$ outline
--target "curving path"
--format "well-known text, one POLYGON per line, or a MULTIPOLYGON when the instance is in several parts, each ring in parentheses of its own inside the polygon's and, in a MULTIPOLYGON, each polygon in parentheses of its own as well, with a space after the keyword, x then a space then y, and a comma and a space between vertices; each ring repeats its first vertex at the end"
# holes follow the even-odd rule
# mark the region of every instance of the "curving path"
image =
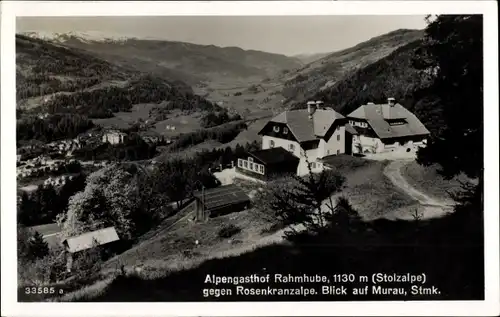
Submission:
MULTIPOLYGON (((397 187, 409 196, 417 201, 422 208, 419 211, 421 218, 424 219, 439 217, 443 216, 453 211, 454 203, 443 199, 441 199, 432 197, 420 191, 408 183, 408 182, 401 173, 401 168, 413 161, 414 160, 396 160, 391 162, 385 167, 384 172, 385 176, 397 187)), ((406 217, 398 217, 401 218, 408 218, 406 217)))

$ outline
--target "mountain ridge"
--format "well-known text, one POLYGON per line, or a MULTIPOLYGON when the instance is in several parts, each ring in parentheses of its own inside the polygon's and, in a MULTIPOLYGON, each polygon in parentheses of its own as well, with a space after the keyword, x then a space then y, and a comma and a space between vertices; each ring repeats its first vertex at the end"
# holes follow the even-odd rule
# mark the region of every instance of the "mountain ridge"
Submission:
POLYGON ((127 37, 107 38, 103 35, 85 36, 75 32, 66 34, 58 33, 48 35, 40 33, 33 32, 25 36, 34 38, 38 37, 70 47, 81 49, 93 54, 103 59, 117 63, 127 64, 136 69, 144 70, 163 76, 184 81, 192 85, 202 82, 239 81, 244 81, 250 78, 255 80, 270 77, 285 69, 294 69, 304 65, 298 59, 281 54, 270 53, 252 49, 246 50, 239 47, 222 47, 214 45, 203 45, 184 42, 147 38, 127 37))

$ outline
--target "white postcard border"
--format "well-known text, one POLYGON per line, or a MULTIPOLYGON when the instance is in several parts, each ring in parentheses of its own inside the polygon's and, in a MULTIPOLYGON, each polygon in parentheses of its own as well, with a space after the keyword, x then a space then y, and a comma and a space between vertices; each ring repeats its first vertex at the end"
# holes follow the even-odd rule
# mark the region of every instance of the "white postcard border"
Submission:
POLYGON ((497 3, 492 1, 307 1, 211 2, 207 1, 193 2, 189 1, 173 2, 110 2, 8 1, 1 3, 1 173, 2 180, 1 193, 1 253, 2 263, 1 287, 2 315, 9 316, 146 316, 270 316, 395 315, 433 315, 476 316, 495 315, 500 314, 499 301, 499 249, 498 146, 499 142, 498 105, 498 28, 497 3), (16 16, 103 16, 216 15, 397 15, 444 14, 484 14, 484 50, 485 72, 484 83, 485 201, 485 301, 369 302, 273 302, 220 303, 17 303, 17 289, 16 232, 16 189, 15 134, 15 20, 16 16))

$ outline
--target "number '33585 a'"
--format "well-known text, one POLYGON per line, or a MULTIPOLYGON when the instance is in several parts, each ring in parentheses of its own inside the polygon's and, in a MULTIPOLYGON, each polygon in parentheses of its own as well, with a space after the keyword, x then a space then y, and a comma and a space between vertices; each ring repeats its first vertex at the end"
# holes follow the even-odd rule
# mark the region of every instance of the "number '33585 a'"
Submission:
MULTIPOLYGON (((54 287, 25 287, 25 294, 56 294, 56 288, 54 287)), ((63 292, 63 290, 62 289, 57 292, 57 293, 62 294, 63 292)))

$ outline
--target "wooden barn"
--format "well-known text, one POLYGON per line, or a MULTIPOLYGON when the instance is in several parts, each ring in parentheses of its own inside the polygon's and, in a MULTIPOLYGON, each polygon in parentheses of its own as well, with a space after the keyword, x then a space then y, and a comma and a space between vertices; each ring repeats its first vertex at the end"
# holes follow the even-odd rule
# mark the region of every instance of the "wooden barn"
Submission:
POLYGON ((223 215, 234 212, 238 212, 247 208, 250 204, 250 198, 242 189, 233 184, 222 186, 216 188, 208 189, 204 189, 200 191, 194 192, 195 204, 195 209, 196 219, 202 221, 206 220, 210 217, 214 217, 223 215))
POLYGON ((67 271, 70 272, 72 268, 73 258, 73 254, 84 251, 89 249, 106 245, 109 246, 114 243, 118 242, 120 240, 116 231, 114 227, 109 227, 102 229, 85 233, 80 235, 67 238, 62 240, 62 243, 65 249, 67 260, 67 271))

